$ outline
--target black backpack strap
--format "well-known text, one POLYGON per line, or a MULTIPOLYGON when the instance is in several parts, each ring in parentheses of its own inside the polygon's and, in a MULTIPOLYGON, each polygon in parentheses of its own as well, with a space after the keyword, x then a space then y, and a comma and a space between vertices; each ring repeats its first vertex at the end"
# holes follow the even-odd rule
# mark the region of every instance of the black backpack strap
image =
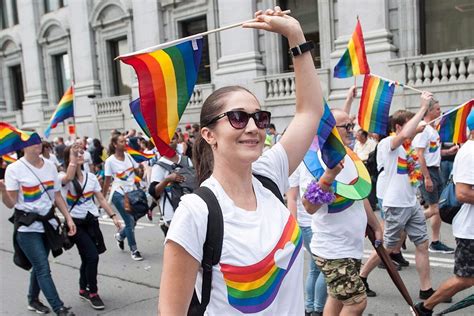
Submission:
POLYGON ((265 176, 256 174, 253 174, 262 184, 265 188, 269 190, 284 204, 284 199, 276 183, 269 178, 265 176))
POLYGON ((201 297, 201 301, 200 304, 195 293, 194 292, 190 310, 188 315, 203 315, 210 300, 211 287, 212 281, 212 270, 213 266, 219 263, 221 256, 224 230, 223 229, 223 217, 221 208, 217 199, 213 192, 208 187, 203 186, 196 189, 193 193, 196 194, 206 202, 208 210, 208 217, 206 237, 203 247, 203 256, 201 264, 203 269, 203 275, 201 297))

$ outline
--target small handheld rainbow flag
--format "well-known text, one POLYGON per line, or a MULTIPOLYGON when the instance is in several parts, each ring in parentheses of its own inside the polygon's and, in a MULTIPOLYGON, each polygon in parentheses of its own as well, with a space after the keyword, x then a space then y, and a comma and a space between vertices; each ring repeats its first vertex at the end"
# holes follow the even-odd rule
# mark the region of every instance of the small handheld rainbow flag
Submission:
POLYGON ((0 155, 4 155, 24 148, 33 145, 41 143, 41 139, 37 133, 33 132, 20 130, 5 122, 0 122, 0 155))
POLYGON ((365 75, 358 117, 358 123, 362 129, 368 132, 373 132, 382 135, 386 135, 387 133, 389 117, 389 112, 395 88, 395 84, 374 76, 369 75, 365 75))
POLYGON ((349 41, 348 46, 346 50, 334 69, 334 77, 341 78, 346 78, 362 74, 369 74, 370 71, 366 56, 364 40, 361 26, 359 20, 357 20, 357 24, 354 33, 349 41))
POLYGON ((126 146, 127 153, 129 153, 136 162, 139 163, 152 159, 152 158, 156 156, 153 154, 146 154, 143 152, 135 150, 132 148, 128 146, 126 146))
POLYGON ((438 126, 438 130, 440 135, 440 140, 443 142, 450 142, 458 144, 461 144, 467 141, 466 120, 472 109, 474 105, 474 99, 472 99, 459 106, 459 109, 453 111, 445 116, 443 116, 438 126))
POLYGON ((7 154, 1 156, 2 160, 8 164, 10 164, 16 161, 17 161, 17 159, 7 154))
POLYGON ((175 151, 168 146, 175 132, 176 128, 193 92, 197 78, 201 57, 203 42, 202 37, 190 39, 176 45, 164 44, 154 51, 149 53, 141 53, 134 55, 118 56, 123 62, 132 66, 135 70, 139 83, 140 107, 147 127, 160 154, 169 157, 175 156, 175 151))
POLYGON ((50 120, 48 127, 45 129, 44 134, 46 138, 48 138, 52 129, 54 129, 57 125, 59 123, 70 117, 74 117, 74 104, 73 106, 74 90, 72 85, 66 91, 60 101, 50 120))

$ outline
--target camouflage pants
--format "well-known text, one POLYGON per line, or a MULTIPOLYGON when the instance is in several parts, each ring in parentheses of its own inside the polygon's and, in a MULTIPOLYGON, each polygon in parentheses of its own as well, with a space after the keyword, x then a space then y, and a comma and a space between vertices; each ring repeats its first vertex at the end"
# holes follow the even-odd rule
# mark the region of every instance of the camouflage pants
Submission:
POLYGON ((474 277, 474 240, 468 239, 455 238, 457 246, 456 245, 455 255, 454 274, 460 277, 465 277, 470 278, 474 277))
POLYGON ((328 289, 328 294, 337 300, 342 301, 344 305, 348 305, 360 303, 362 301, 366 298, 366 289, 359 275, 361 264, 361 260, 351 258, 335 259, 325 259, 317 256, 313 256, 316 264, 322 273, 324 274, 328 289))

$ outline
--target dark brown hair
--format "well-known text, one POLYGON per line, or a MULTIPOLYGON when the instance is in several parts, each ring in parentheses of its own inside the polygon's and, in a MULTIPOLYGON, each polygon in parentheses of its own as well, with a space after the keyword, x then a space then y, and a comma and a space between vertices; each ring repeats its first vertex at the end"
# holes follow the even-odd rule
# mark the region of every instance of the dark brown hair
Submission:
MULTIPOLYGON (((69 165, 70 161, 70 152, 72 148, 72 146, 66 146, 64 150, 64 161, 63 165, 65 170, 66 171, 69 165)), ((82 164, 81 166, 81 170, 84 170, 84 168, 82 164)), ((76 176, 78 175, 74 174, 74 178, 78 177, 76 176)))
MULTIPOLYGON (((214 127, 215 123, 207 125, 211 120, 222 112, 223 107, 226 105, 226 97, 230 94, 236 92, 246 92, 255 97, 255 95, 246 88, 239 86, 228 86, 216 90, 205 100, 201 110, 200 119, 200 126, 205 126, 210 129, 214 127)), ((197 174, 199 185, 208 178, 209 178, 213 171, 213 166, 214 162, 212 148, 199 133, 197 138, 193 146, 193 151, 192 155, 193 159, 193 164, 197 174)))
POLYGON ((111 138, 108 148, 108 155, 110 156, 114 154, 115 154, 116 151, 115 146, 117 143, 120 136, 123 136, 120 134, 114 134, 111 138))
POLYGON ((414 113, 411 112, 406 110, 399 110, 392 114, 390 125, 391 125, 392 132, 396 132, 396 125, 403 126, 413 117, 414 117, 414 113))

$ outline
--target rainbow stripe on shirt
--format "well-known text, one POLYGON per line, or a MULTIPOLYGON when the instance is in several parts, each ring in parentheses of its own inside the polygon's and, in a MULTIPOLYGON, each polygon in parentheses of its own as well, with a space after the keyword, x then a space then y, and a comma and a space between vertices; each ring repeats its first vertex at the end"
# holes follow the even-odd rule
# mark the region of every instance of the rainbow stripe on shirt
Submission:
POLYGON ((134 169, 135 168, 131 167, 127 169, 122 172, 116 174, 116 177, 120 179, 121 180, 126 181, 131 173, 134 169))
MULTIPOLYGON (((41 185, 37 185, 35 186, 28 187, 26 186, 22 186, 22 188, 23 198, 24 202, 29 203, 34 202, 40 199, 43 192, 41 190, 41 185)), ((45 187, 46 191, 53 189, 54 189, 54 182, 53 180, 50 181, 46 181, 41 184, 45 187)))
POLYGON ((293 216, 289 216, 281 236, 279 240, 271 252, 259 262, 248 266, 236 266, 220 263, 221 269, 227 288, 229 304, 242 313, 257 313, 262 311, 272 304, 286 275, 290 270, 301 249, 302 243, 302 234, 293 216))
POLYGON ((438 149, 439 148, 438 143, 437 141, 430 141, 429 146, 429 153, 435 153, 438 149))
POLYGON ((336 198, 333 203, 329 204, 328 207, 328 213, 338 213, 343 211, 353 205, 354 201, 355 200, 348 199, 337 194, 335 194, 336 198))
MULTIPOLYGON (((80 205, 86 202, 91 199, 95 192, 91 191, 83 194, 79 201, 78 201, 76 205, 80 205)), ((76 195, 72 194, 72 192, 68 190, 66 198, 68 206, 72 206, 78 198, 78 195, 76 195)))
POLYGON ((398 156, 397 169, 397 173, 400 174, 408 174, 408 166, 407 159, 406 159, 399 157, 398 156))

